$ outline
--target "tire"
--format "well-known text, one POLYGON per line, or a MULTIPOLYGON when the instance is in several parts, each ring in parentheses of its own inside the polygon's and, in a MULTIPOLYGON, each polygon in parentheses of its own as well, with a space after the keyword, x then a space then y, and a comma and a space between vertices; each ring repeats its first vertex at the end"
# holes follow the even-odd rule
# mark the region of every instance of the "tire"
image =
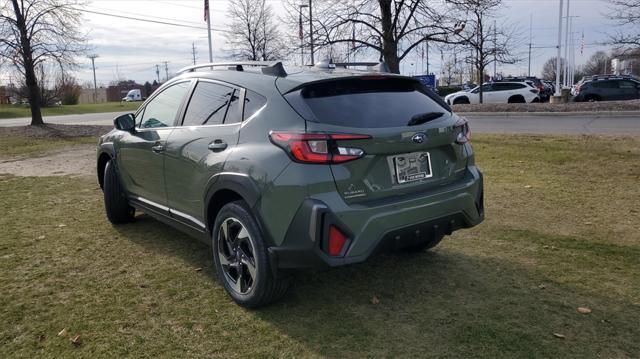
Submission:
POLYGON ((290 279, 275 276, 270 263, 263 236, 256 221, 243 201, 236 201, 227 204, 222 207, 216 218, 212 233, 212 248, 217 277, 227 292, 236 303, 247 308, 257 308, 269 304, 283 296, 289 287, 290 279))
POLYGON ((454 99, 453 104, 454 105, 464 104, 468 104, 470 103, 467 97, 461 97, 459 98, 454 99))
POLYGON ((523 96, 519 95, 515 95, 517 96, 513 96, 508 99, 508 103, 526 103, 526 101, 523 96))
POLYGON ((600 98, 598 96, 592 95, 588 95, 590 96, 586 96, 585 99, 586 102, 596 102, 600 101, 600 98))
POLYGON ((435 247, 441 242, 444 237, 444 235, 440 235, 429 239, 429 240, 405 248, 404 251, 412 253, 415 252, 422 252, 431 249, 435 247))
POLYGON ((135 209, 129 205, 124 192, 122 188, 112 160, 110 160, 105 164, 103 192, 105 208, 107 217, 112 224, 120 224, 130 222, 132 221, 135 215, 135 209))

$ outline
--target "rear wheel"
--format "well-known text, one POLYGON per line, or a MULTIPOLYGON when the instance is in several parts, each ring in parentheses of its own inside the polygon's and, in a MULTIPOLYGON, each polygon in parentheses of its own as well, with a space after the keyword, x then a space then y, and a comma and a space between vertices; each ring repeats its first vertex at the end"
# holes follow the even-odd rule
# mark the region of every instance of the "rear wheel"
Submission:
POLYGON ((135 215, 135 209, 129 205, 128 201, 119 181, 113 161, 109 160, 105 165, 103 191, 105 208, 107 217, 111 223, 116 224, 126 223, 132 221, 135 215))
POLYGON ((454 105, 463 104, 468 104, 470 103, 468 98, 466 97, 460 97, 455 99, 454 99, 453 103, 454 105))
POLYGON ((227 292, 237 304, 250 308, 255 308, 271 303, 284 295, 289 286, 289 278, 277 278, 273 273, 262 234, 255 220, 242 201, 234 201, 223 206, 216 219, 213 230, 212 241, 213 254, 218 278, 227 292))
POLYGON ((405 251, 410 252, 420 252, 428 250, 435 247, 436 246, 441 242, 444 237, 444 235, 438 235, 431 238, 430 238, 426 241, 410 246, 405 248, 405 251))

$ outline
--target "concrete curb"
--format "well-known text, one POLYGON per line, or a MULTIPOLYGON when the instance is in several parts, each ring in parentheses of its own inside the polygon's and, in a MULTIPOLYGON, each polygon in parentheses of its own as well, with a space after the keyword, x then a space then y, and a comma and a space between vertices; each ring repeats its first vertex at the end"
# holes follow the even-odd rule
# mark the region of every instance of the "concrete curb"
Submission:
POLYGON ((455 112, 459 116, 463 116, 494 117, 533 117, 537 116, 560 117, 576 117, 580 116, 599 117, 640 117, 640 111, 593 111, 589 112, 585 111, 577 112, 455 112))

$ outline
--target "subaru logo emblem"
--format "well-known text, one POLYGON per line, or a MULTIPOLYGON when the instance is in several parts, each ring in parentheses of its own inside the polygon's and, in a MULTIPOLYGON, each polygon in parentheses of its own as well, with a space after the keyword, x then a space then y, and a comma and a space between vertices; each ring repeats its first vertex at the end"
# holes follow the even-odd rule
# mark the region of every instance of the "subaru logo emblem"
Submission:
POLYGON ((412 136, 412 141, 417 144, 419 144, 424 143, 426 139, 426 135, 423 133, 417 133, 412 136))

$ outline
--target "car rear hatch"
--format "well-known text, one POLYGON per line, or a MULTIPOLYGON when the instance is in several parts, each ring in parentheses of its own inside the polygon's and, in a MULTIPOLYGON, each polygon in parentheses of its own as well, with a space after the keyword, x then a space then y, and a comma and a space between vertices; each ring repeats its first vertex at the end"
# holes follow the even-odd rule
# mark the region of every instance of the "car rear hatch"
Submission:
POLYGON ((466 169, 466 152, 461 143, 466 141, 468 134, 467 122, 450 113, 450 108, 438 97, 414 79, 397 76, 382 76, 376 75, 341 78, 308 83, 285 94, 287 100, 298 113, 307 120, 307 134, 329 134, 329 151, 336 153, 334 161, 329 161, 337 190, 346 202, 350 204, 390 200, 445 188, 463 177, 466 169), (352 155, 351 159, 339 156, 352 155))

